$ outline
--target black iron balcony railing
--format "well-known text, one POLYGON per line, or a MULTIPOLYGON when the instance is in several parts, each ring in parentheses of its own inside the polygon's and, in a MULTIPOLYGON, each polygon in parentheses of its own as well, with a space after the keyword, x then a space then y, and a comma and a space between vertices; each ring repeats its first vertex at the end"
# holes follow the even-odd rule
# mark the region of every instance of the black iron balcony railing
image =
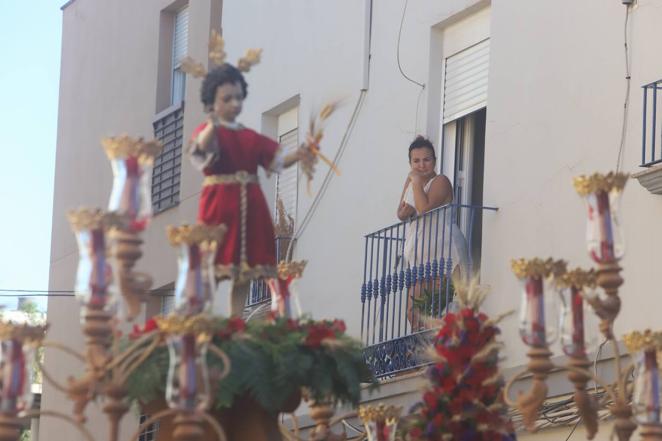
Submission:
POLYGON ((662 162, 662 122, 658 125, 658 112, 657 105, 659 98, 662 98, 662 94, 658 94, 658 91, 662 89, 662 79, 658 81, 642 86, 643 92, 643 119, 642 142, 642 154, 641 167, 648 167, 662 162))
POLYGON ((384 377, 422 365, 424 361, 419 352, 423 342, 433 337, 429 326, 429 318, 441 318, 454 304, 454 289, 452 278, 468 279, 479 266, 482 231, 482 217, 485 210, 495 211, 491 207, 451 204, 433 210, 410 221, 400 222, 365 236, 364 279, 361 288, 361 338, 366 346, 365 359, 377 377, 384 377))
MULTIPOLYGON (((270 301, 271 297, 268 287, 265 281, 261 280, 251 282, 250 294, 247 300, 246 307, 255 307, 270 301)), ((292 237, 276 237, 275 241, 277 261, 284 260, 292 237)))

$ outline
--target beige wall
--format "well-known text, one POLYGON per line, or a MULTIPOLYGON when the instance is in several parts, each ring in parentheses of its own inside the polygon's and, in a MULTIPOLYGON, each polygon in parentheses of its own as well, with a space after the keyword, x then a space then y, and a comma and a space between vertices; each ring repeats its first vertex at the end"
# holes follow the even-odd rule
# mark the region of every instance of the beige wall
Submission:
MULTIPOLYGON (((364 83, 366 19, 364 1, 224 0, 223 29, 230 61, 236 60, 248 47, 263 47, 263 62, 247 75, 250 93, 240 120, 248 126, 269 132, 270 111, 298 96, 300 128, 329 99, 344 98, 344 105, 329 122, 322 149, 331 158, 336 152, 363 87, 368 88, 339 167, 343 176, 334 178, 297 247, 296 257, 310 260, 299 290, 303 309, 317 318, 340 317, 347 321, 350 332, 358 336, 360 323, 359 289, 362 279, 363 235, 395 222, 395 209, 407 171, 406 146, 419 131, 439 142, 442 59, 451 52, 462 21, 488 13, 491 51, 485 158, 484 202, 500 210, 484 216, 481 278, 493 289, 485 307, 492 314, 518 308, 519 292, 509 268, 510 257, 548 255, 569 259, 572 264, 589 265, 584 244, 584 209, 570 182, 573 175, 615 168, 624 88, 622 43, 624 7, 618 1, 590 0, 568 4, 550 1, 501 0, 410 1, 401 37, 401 63, 407 75, 427 85, 421 98, 418 122, 414 128, 419 87, 405 80, 398 71, 396 52, 403 1, 374 1, 369 84, 364 83)), ((75 244, 63 214, 69 207, 104 205, 109 191, 111 174, 98 141, 101 136, 122 133, 149 136, 156 104, 159 14, 168 1, 114 2, 78 0, 65 8, 51 272, 51 289, 72 287, 76 256, 75 244)), ((660 305, 653 276, 658 264, 654 251, 662 245, 657 226, 662 204, 635 182, 629 182, 623 203, 628 253, 623 262, 626 284, 622 289, 624 305, 616 332, 657 325, 660 305)), ((641 97, 639 86, 662 77, 662 62, 655 43, 662 37, 659 21, 662 5, 641 0, 631 19, 632 97, 624 159, 624 171, 636 171, 640 155, 641 97)), ((157 287, 173 281, 174 256, 162 237, 165 224, 194 221, 200 178, 186 163, 183 168, 180 206, 157 216, 145 238, 148 245, 141 267, 155 275, 157 287)), ((77 328, 77 308, 72 300, 55 299, 48 304, 53 338, 80 345, 77 328)), ((204 58, 210 21, 209 0, 193 0, 188 52, 197 59, 204 58)), ((526 359, 513 316, 502 325, 508 366, 519 365, 526 359)), ((197 97, 200 81, 188 78, 185 131, 188 135, 203 113, 197 97)), ((60 379, 71 373, 74 364, 47 351, 47 363, 60 379)), ((299 221, 313 202, 302 183, 299 200, 299 221)), ((46 387, 43 406, 61 406, 61 397, 46 387)), ((76 439, 64 426, 45 420, 42 433, 59 430, 76 439)), ((327 169, 321 164, 312 187, 315 193, 327 169)), ((273 192, 272 182, 262 181, 268 198, 273 192)))

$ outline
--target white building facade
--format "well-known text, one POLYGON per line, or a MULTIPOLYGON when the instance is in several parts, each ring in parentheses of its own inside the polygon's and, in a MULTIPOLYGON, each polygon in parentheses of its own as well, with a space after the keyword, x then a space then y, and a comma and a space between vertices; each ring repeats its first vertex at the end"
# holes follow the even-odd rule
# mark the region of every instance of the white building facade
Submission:
MULTIPOLYGON (((184 138, 170 147, 174 178, 161 170, 154 175, 169 193, 152 192, 162 204, 148 233, 141 266, 155 277, 155 288, 168 289, 175 278, 175 260, 163 233, 166 224, 194 222, 201 177, 181 156, 179 150, 203 115, 199 97, 200 80, 180 77, 177 63, 182 52, 204 61, 210 29, 222 30, 230 62, 238 59, 248 47, 263 47, 262 62, 247 75, 249 91, 240 122, 292 146, 304 139, 309 119, 326 101, 342 99, 342 105, 327 124, 322 146, 325 155, 336 160, 342 175, 324 179, 328 168, 320 162, 309 194, 304 177, 294 172, 262 180, 263 190, 273 205, 277 191, 295 222, 294 258, 310 261, 298 288, 302 310, 316 318, 343 318, 350 333, 370 344, 391 341, 412 332, 371 334, 376 320, 405 320, 403 313, 375 313, 367 324, 365 308, 381 307, 381 297, 366 295, 365 280, 381 285, 383 275, 398 276, 396 263, 388 261, 370 277, 368 235, 397 222, 395 214, 408 168, 407 147, 418 133, 430 138, 437 150, 437 168, 454 182, 457 203, 475 207, 454 214, 466 236, 471 235, 472 267, 491 291, 484 308, 493 315, 519 308, 519 287, 510 269, 511 257, 551 256, 567 259, 572 266, 590 266, 585 243, 585 209, 571 182, 576 175, 616 169, 619 156, 625 91, 624 30, 626 7, 616 0, 590 0, 568 3, 519 0, 334 0, 215 0, 116 2, 77 0, 65 5, 61 88, 50 288, 71 287, 75 268, 75 244, 64 219, 65 210, 80 205, 104 206, 111 175, 98 142, 101 136, 122 133, 150 137, 167 118, 179 118, 176 135, 184 138)), ((624 265, 623 308, 616 325, 616 334, 659 325, 655 252, 662 244, 656 223, 662 213, 662 201, 633 179, 626 188, 622 210, 627 249, 624 265)), ((621 170, 638 173, 641 164, 654 162, 650 139, 642 162, 643 97, 640 86, 662 79, 662 60, 655 42, 662 40, 662 1, 640 0, 629 10, 627 33, 631 83, 621 170)), ((52 299, 48 312, 54 339, 74 339, 74 300, 52 299)), ((526 363, 525 348, 518 336, 516 315, 501 323, 507 372, 526 363)), ((411 405, 416 395, 409 376, 387 379, 380 398, 411 405)), ((70 372, 68 362, 48 351, 46 362, 62 373, 70 372)), ((42 406, 62 405, 62 397, 45 385, 42 406)), ((560 427, 531 439, 560 439, 570 428, 560 427)), ((59 423, 43 421, 41 434, 64 429, 59 423)), ((551 390, 558 395, 571 390, 561 382, 551 390)), ((382 294, 392 303, 398 294, 382 294)), ((609 439, 605 429, 597 439, 609 439)), ((156 302, 147 311, 159 310, 156 302)), ((65 439, 77 439, 71 431, 65 439)))

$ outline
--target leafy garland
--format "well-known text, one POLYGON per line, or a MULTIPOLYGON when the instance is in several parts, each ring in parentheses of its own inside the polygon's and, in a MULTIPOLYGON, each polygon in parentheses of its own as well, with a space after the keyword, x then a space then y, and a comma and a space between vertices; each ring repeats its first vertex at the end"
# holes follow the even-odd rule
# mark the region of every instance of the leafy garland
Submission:
MULTIPOLYGON (((306 388, 311 398, 318 401, 329 400, 357 405, 360 399, 362 383, 377 384, 364 361, 361 344, 345 334, 345 323, 339 320, 314 321, 306 318, 300 320, 284 319, 246 322, 239 318, 218 318, 215 327, 216 331, 212 341, 227 354, 231 362, 231 369, 228 376, 219 381, 218 374, 223 368, 221 359, 210 352, 208 358, 211 385, 215 398, 214 405, 217 409, 230 407, 236 398, 248 395, 258 402, 266 411, 278 412, 289 398, 297 394, 302 388, 306 388)), ((127 387, 132 401, 146 403, 164 396, 169 362, 167 347, 164 343, 158 347, 128 379, 127 387)), ((125 343, 149 332, 158 332, 158 326, 154 320, 149 320, 142 329, 136 327, 125 343)))
POLYGON ((457 287, 461 308, 458 313, 449 313, 442 320, 431 350, 431 355, 434 361, 428 372, 429 384, 423 395, 423 401, 415 406, 406 429, 408 440, 448 441, 513 441, 515 437, 502 397, 503 381, 497 365, 500 345, 495 340, 500 331, 495 325, 499 320, 491 320, 478 309, 484 298, 484 293, 479 292, 475 281, 468 287, 457 287))

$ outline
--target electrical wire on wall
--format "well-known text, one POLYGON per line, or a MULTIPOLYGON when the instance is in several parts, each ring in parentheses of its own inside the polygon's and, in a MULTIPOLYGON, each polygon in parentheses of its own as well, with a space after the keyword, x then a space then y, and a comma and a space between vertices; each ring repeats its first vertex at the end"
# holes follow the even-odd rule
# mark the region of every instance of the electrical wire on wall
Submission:
POLYGON ((405 73, 402 67, 400 57, 400 45, 403 26, 404 21, 409 0, 405 0, 398 34, 396 55, 398 68, 401 74, 405 79, 421 88, 417 100, 415 113, 414 130, 413 130, 415 136, 418 131, 418 122, 420 102, 423 92, 425 89, 425 84, 414 80, 405 73))
MULTIPOLYGON (((320 202, 324 195, 332 179, 335 174, 333 169, 329 167, 320 187, 316 194, 314 199, 295 232, 289 244, 286 255, 286 260, 291 260, 293 245, 301 236, 309 224, 318 207, 320 202)), ((348 124, 332 162, 334 166, 338 165, 344 153, 361 109, 367 90, 361 90, 348 124)))
POLYGON ((632 8, 632 4, 627 4, 626 8, 624 26, 624 46, 625 68, 625 78, 626 82, 622 121, 621 134, 617 158, 616 173, 621 171, 623 159, 623 153, 627 132, 627 123, 629 111, 629 104, 631 85, 631 60, 628 41, 628 27, 632 8))

